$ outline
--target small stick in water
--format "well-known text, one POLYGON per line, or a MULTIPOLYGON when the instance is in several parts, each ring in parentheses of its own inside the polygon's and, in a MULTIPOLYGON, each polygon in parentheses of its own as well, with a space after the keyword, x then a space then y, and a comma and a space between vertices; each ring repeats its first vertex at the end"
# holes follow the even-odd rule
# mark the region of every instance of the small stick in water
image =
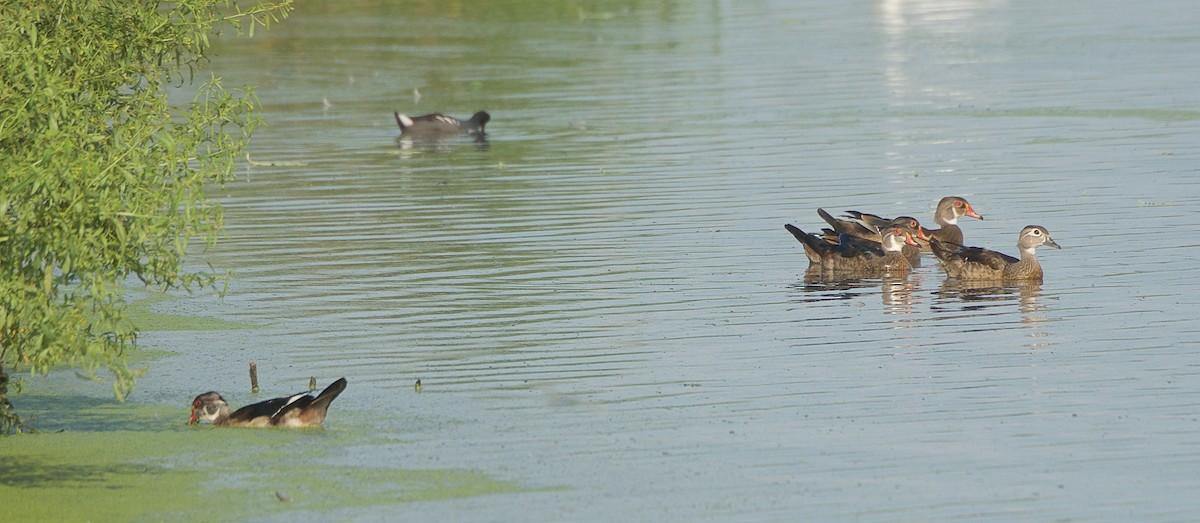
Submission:
POLYGON ((309 388, 310 392, 317 389, 317 382, 315 377, 310 377, 309 388))
POLYGON ((416 392, 420 393, 422 390, 422 386, 421 379, 418 378, 415 383, 414 388, 415 392, 416 392))
POLYGON ((249 365, 249 370, 251 385, 251 392, 256 395, 259 391, 258 379, 257 374, 257 367, 256 362, 250 360, 249 365))

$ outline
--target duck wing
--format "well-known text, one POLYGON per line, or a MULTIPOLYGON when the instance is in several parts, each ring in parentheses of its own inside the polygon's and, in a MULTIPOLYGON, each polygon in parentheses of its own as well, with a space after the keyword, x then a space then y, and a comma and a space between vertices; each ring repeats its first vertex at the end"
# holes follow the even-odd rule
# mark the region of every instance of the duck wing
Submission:
POLYGON ((865 225, 856 221, 837 219, 824 210, 819 208, 817 210, 818 215, 831 226, 833 230, 840 234, 844 234, 867 239, 878 237, 878 230, 865 225))
POLYGON ((978 263, 996 270, 1002 270, 1007 266, 1019 261, 1017 258, 995 251, 977 247, 961 247, 960 256, 966 261, 972 263, 978 263))
POLYGON ((885 253, 880 242, 857 237, 846 234, 841 234, 838 239, 838 253, 845 257, 883 257, 885 253))
POLYGON ((345 378, 340 378, 330 385, 314 398, 307 394, 300 394, 293 396, 294 400, 284 405, 271 419, 272 425, 295 426, 317 426, 323 423, 328 409, 332 401, 338 397, 346 388, 347 382, 345 378))
POLYGON ((792 224, 785 224, 785 229, 789 232, 799 241, 805 246, 806 253, 810 254, 810 259, 832 252, 836 247, 827 243, 822 239, 807 233, 792 224))
POLYGON ((313 399, 306 391, 291 396, 272 399, 242 407, 231 413, 226 423, 235 425, 256 424, 260 423, 269 424, 271 420, 277 417, 280 412, 298 403, 305 404, 311 403, 313 399))
POLYGON ((846 211, 844 215, 860 223, 866 228, 871 228, 877 235, 879 230, 891 224, 892 220, 875 215, 852 210, 846 211))
POLYGON ((967 247, 942 241, 935 238, 931 240, 931 247, 936 257, 943 260, 953 260, 963 263, 970 263, 979 264, 1001 272, 1006 266, 1018 262, 1018 259, 998 252, 978 247, 967 247))

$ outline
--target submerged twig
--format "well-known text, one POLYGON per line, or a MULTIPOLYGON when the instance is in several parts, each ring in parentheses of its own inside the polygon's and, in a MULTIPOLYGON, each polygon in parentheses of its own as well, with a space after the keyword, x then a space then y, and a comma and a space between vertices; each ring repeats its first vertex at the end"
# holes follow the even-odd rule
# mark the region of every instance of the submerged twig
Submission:
POLYGON ((309 164, 307 162, 293 161, 256 161, 251 158, 248 152, 246 154, 246 159, 249 164, 255 166, 305 166, 309 164))

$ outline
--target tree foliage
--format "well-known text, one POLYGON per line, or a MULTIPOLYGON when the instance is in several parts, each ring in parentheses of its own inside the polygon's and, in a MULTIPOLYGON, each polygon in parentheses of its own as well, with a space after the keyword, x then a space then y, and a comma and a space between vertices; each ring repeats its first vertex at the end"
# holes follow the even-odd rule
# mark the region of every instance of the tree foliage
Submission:
MULTIPOLYGON (((125 287, 140 284, 156 289, 216 287, 225 277, 212 269, 192 270, 183 264, 189 241, 199 238, 211 245, 222 226, 222 210, 206 197, 205 187, 231 180, 234 163, 257 121, 254 96, 248 88, 227 90, 214 77, 198 88, 194 101, 185 107, 172 106, 168 98, 169 88, 187 83, 206 65, 210 37, 229 27, 244 35, 287 16, 290 0, 243 9, 230 0, 184 0, 168 3, 145 0, 12 0, 0 3, 0 408, 5 407, 6 370, 42 373, 59 364, 112 372, 114 393, 122 399, 137 378, 124 356, 138 334, 123 318, 125 287)), ((0 412, 0 434, 12 430, 16 417, 0 412)))

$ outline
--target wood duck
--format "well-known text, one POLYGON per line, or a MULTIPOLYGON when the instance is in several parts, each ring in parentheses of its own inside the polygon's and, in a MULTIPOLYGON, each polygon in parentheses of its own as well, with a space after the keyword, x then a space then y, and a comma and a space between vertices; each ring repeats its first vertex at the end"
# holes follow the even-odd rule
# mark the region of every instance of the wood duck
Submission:
POLYGON ((213 390, 199 395, 192 401, 192 409, 188 424, 196 424, 200 421, 208 421, 215 426, 274 427, 307 427, 320 426, 323 422, 330 404, 347 386, 346 378, 339 378, 314 398, 307 391, 290 396, 268 400, 243 407, 231 413, 227 403, 221 395, 213 390))
POLYGON ((1021 231, 1017 245, 1020 252, 1020 259, 994 251, 977 247, 967 247, 940 241, 936 238, 931 240, 933 253, 941 262, 944 269, 949 277, 965 280, 1031 280, 1042 281, 1043 271, 1035 256, 1035 251, 1038 246, 1044 245, 1057 249, 1061 248, 1051 237, 1047 229, 1041 226, 1029 225, 1021 231))
MULTIPOLYGON (((963 234, 957 223, 959 216, 965 216, 983 220, 982 216, 976 213, 968 202, 963 198, 955 196, 948 196, 941 199, 938 204, 934 216, 935 222, 939 225, 940 229, 925 229, 927 235, 940 241, 961 245, 964 240, 963 234)), ((847 211, 846 216, 862 222, 867 226, 882 227, 890 224, 892 220, 856 211, 847 211)), ((932 250, 927 242, 921 242, 921 249, 924 253, 932 250)))
POLYGON ((802 243, 810 263, 810 270, 818 269, 824 272, 846 272, 861 276, 902 275, 911 271, 912 267, 901 251, 904 244, 917 245, 912 236, 914 231, 901 227, 887 227, 881 233, 878 246, 847 235, 841 235, 839 244, 830 244, 820 237, 808 234, 791 224, 786 224, 785 228, 802 243))
POLYGON ((394 111, 394 116, 403 136, 413 136, 427 138, 446 137, 463 134, 479 137, 485 136, 485 126, 490 120, 490 116, 487 112, 478 111, 469 120, 462 120, 439 113, 434 113, 420 116, 410 117, 394 111))
POLYGON ((881 248, 879 243, 881 229, 892 226, 910 229, 914 238, 919 241, 917 245, 910 245, 906 243, 902 246, 902 252, 913 268, 919 267, 923 242, 928 242, 930 238, 925 230, 915 218, 902 216, 886 221, 874 215, 868 215, 878 220, 873 221, 874 225, 869 225, 866 221, 837 219, 822 209, 817 208, 818 215, 830 225, 833 229, 823 229, 823 238, 828 242, 835 245, 841 242, 839 238, 843 235, 847 235, 873 243, 876 248, 881 248))

